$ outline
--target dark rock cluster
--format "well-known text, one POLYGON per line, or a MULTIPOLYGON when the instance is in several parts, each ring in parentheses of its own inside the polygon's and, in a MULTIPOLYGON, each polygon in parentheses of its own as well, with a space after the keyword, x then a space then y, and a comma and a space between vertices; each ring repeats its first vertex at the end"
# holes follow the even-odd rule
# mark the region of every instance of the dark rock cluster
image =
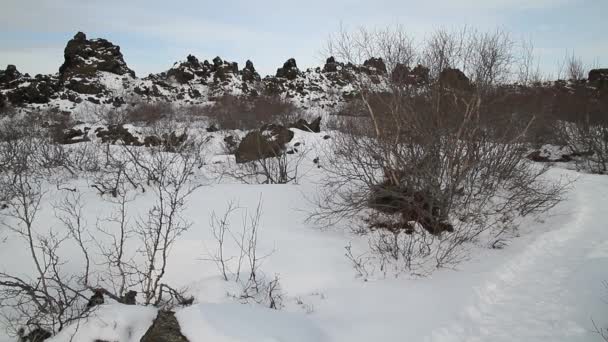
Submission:
POLYGON ((84 33, 79 32, 68 42, 64 52, 64 62, 59 71, 63 80, 72 76, 89 77, 94 76, 97 71, 104 71, 119 75, 128 75, 135 77, 134 71, 128 68, 120 51, 120 47, 104 39, 96 39, 88 40, 84 33))
POLYGON ((235 153, 236 161, 238 163, 243 163, 278 156, 285 152, 285 145, 293 139, 294 133, 282 125, 269 124, 263 126, 258 130, 251 131, 242 139, 235 153))
POLYGON ((285 78, 289 80, 293 80, 297 78, 300 73, 300 71, 297 66, 296 61, 294 58, 290 58, 284 63, 283 67, 277 69, 276 76, 276 77, 281 78, 285 78))

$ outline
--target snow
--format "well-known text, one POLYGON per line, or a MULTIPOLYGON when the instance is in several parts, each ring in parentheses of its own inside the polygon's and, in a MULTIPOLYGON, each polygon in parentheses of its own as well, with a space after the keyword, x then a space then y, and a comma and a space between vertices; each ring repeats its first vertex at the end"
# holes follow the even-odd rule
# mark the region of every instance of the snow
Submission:
MULTIPOLYGON (((206 341, 291 341, 347 342, 392 341, 599 341, 593 326, 592 319, 601 327, 608 327, 608 289, 604 288, 603 281, 608 280, 605 270, 608 263, 608 213, 605 208, 608 198, 608 176, 582 174, 553 167, 548 178, 577 178, 565 201, 560 204, 542 221, 527 219, 516 237, 500 250, 489 249, 482 244, 470 246, 469 259, 453 269, 441 269, 424 278, 401 274, 377 275, 365 281, 359 278, 344 254, 344 247, 351 244, 356 251, 368 251, 367 237, 353 234, 349 228, 356 220, 342 222, 339 226, 322 229, 305 220, 314 205, 308 200, 318 192, 320 172, 312 162, 322 145, 333 142, 321 138, 330 132, 315 134, 295 130, 294 142, 301 142, 308 150, 299 183, 286 185, 245 185, 226 178, 217 179, 205 173, 198 176, 207 184, 193 192, 184 215, 194 225, 179 238, 171 251, 165 282, 177 288, 186 288, 195 298, 194 306, 178 309, 176 315, 184 334, 191 342, 206 341), (214 263, 206 260, 215 247, 209 221, 212 211, 222 215, 229 200, 235 200, 240 208, 254 209, 261 198, 262 204, 259 244, 259 255, 269 255, 262 261, 261 270, 268 277, 279 275, 284 297, 284 308, 277 312, 256 304, 239 304, 231 295, 240 290, 235 282, 222 280, 214 263)), ((91 342, 95 339, 111 341, 139 341, 157 313, 153 308, 107 304, 100 307, 86 322, 67 328, 50 341, 63 342, 75 335, 74 341, 91 342)), ((76 179, 63 187, 74 187, 83 193, 87 221, 94 225, 96 218, 110 215, 113 206, 99 198, 86 179, 76 179)), ((24 272, 31 268, 25 249, 9 237, 0 247, 0 270, 24 272)), ((65 195, 65 191, 49 187, 38 220, 39 229, 60 228, 50 204, 65 195)), ((209 161, 221 161, 223 132, 210 134, 209 161)), ((141 194, 130 204, 134 217, 150 206, 153 200, 152 193, 141 194)), ((234 227, 241 228, 243 211, 239 211, 231 220, 234 227)), ((77 256, 65 266, 67 271, 78 268, 79 262, 77 256)), ((236 246, 227 246, 227 255, 239 255, 236 246)), ((77 249, 67 248, 64 255, 76 255, 77 249)), ((0 333, 0 342, 13 341, 0 333)))
POLYGON ((302 314, 290 313, 284 313, 273 310, 248 305, 232 304, 201 304, 186 308, 176 313, 177 318, 183 333, 191 342, 205 342, 209 341, 222 342, 278 342, 282 341, 297 342, 323 342, 327 340, 324 334, 309 318, 302 314))
POLYGON ((83 322, 77 325, 71 325, 52 338, 47 342, 70 342, 74 341, 83 342, 93 342, 97 340, 128 342, 139 342, 156 316, 157 310, 150 307, 132 306, 117 304, 111 305, 102 305, 83 322))

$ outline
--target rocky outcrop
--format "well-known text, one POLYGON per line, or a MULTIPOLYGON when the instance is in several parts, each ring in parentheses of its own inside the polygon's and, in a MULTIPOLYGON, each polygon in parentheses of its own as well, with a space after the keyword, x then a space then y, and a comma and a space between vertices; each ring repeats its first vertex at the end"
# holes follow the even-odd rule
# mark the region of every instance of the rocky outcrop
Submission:
POLYGON ((391 73, 391 81, 397 84, 404 85, 421 86, 427 84, 429 80, 429 69, 419 64, 414 69, 410 69, 408 65, 398 63, 395 67, 391 73))
POLYGON ((591 82, 603 81, 607 81, 608 79, 608 68, 604 68, 606 69, 596 69, 590 70, 588 76, 588 80, 591 82))
POLYGON ((243 82, 256 82, 261 80, 261 76, 257 73, 253 64, 254 63, 247 59, 246 63, 245 68, 242 70, 241 75, 243 82))
POLYGON ((65 61, 59 70, 62 80, 73 76, 84 77, 91 77, 95 75, 97 71, 104 71, 119 75, 128 75, 135 77, 134 71, 128 68, 120 51, 120 47, 104 39, 96 39, 88 40, 84 33, 79 32, 68 42, 64 52, 64 57, 65 61))
POLYGON ((606 69, 596 69, 590 70, 589 74, 588 75, 588 81, 595 86, 601 88, 608 88, 608 68, 604 68, 606 69))
POLYGON ((469 79, 460 69, 447 68, 442 70, 439 76, 439 82, 443 87, 458 90, 471 90, 471 83, 469 79))
POLYGON ((281 78, 285 78, 289 80, 293 80, 297 78, 300 73, 300 72, 297 66, 296 61, 294 58, 290 58, 284 63, 282 68, 278 68, 276 73, 276 77, 281 78))
POLYGON ((327 58, 326 62, 323 68, 323 72, 325 73, 332 72, 336 72, 344 66, 343 63, 338 63, 332 55, 331 57, 327 58))
POLYGON ((278 156, 285 152, 285 145, 293 139, 294 133, 283 126, 279 125, 269 124, 270 125, 265 125, 259 129, 248 133, 241 141, 235 153, 236 161, 238 163, 243 163, 278 156))
POLYGON ((363 66, 365 67, 363 70, 369 74, 373 74, 384 75, 387 73, 387 69, 385 64, 382 58, 377 58, 373 57, 363 62, 363 66))
POLYGON ((58 97, 57 94, 61 87, 57 78, 46 75, 37 75, 34 78, 24 77, 12 82, 10 91, 6 93, 8 100, 14 105, 18 106, 26 104, 42 104, 47 103, 52 99, 58 97))
POLYGON ((7 85, 7 84, 20 78, 22 75, 17 69, 15 65, 12 65, 8 64, 5 70, 0 70, 0 86, 3 85, 7 85))
POLYGON ((181 332, 180 326, 175 316, 175 313, 171 311, 160 310, 156 318, 151 326, 140 340, 140 342, 190 342, 181 332))

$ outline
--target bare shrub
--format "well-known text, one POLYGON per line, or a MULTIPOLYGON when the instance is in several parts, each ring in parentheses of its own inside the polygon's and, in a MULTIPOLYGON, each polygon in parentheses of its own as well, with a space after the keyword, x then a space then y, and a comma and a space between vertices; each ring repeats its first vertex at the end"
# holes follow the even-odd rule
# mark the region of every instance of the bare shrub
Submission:
POLYGON ((217 124, 220 128, 231 130, 237 129, 246 130, 258 128, 264 124, 273 123, 287 124, 294 121, 298 114, 298 110, 292 103, 275 96, 260 96, 252 98, 241 97, 230 95, 226 95, 217 99, 214 105, 208 109, 208 115, 211 119, 213 123, 217 124))
POLYGON ((226 210, 220 217, 213 212, 210 221, 211 229, 217 245, 214 252, 208 252, 206 259, 216 264, 221 275, 225 281, 236 282, 240 288, 240 293, 230 295, 242 303, 248 303, 252 302, 268 306, 273 309, 281 309, 283 297, 279 278, 276 274, 271 280, 260 269, 263 260, 272 254, 260 255, 258 249, 258 237, 262 212, 262 201, 260 200, 254 212, 250 214, 246 208, 241 208, 233 202, 229 202, 226 210), (234 230, 230 222, 234 215, 241 212, 242 226, 239 232, 234 230), (236 248, 238 255, 228 255, 226 250, 231 247, 236 248))
POLYGON ((575 154, 577 166, 580 170, 588 171, 593 173, 602 174, 608 172, 608 120, 600 118, 599 120, 592 120, 591 115, 586 115, 584 119, 573 122, 560 121, 557 126, 561 137, 575 154))
POLYGON ((568 80, 577 81, 581 80, 585 78, 585 67, 583 62, 581 58, 576 56, 573 51, 572 55, 566 50, 565 56, 557 62, 557 80, 568 80))
POLYGON ((113 121, 119 121, 124 120, 125 122, 136 123, 143 123, 150 124, 155 123, 164 118, 171 118, 174 114, 174 108, 170 103, 162 102, 138 102, 140 103, 131 104, 131 107, 123 109, 114 109, 108 112, 108 118, 113 121))
POLYGON ((26 329, 31 331, 36 330, 54 333, 75 320, 86 316, 86 289, 83 285, 88 278, 88 268, 77 274, 66 274, 63 268, 64 260, 59 257, 59 249, 69 237, 52 230, 41 232, 36 230, 35 223, 46 191, 44 185, 57 180, 61 177, 53 177, 54 172, 40 159, 40 146, 44 144, 34 124, 26 125, 21 121, 5 123, 0 132, 3 141, 0 145, 0 156, 2 168, 0 170, 0 187, 4 195, 4 204, 6 208, 0 212, 5 219, 0 223, 22 241, 31 258, 34 268, 34 277, 29 277, 1 272, 0 277, 0 307, 4 308, 2 315, 3 322, 14 335, 24 334, 26 329))
POLYGON ((220 170, 217 172, 223 177, 225 176, 246 184, 279 184, 298 183, 301 176, 300 169, 303 162, 307 154, 304 146, 300 145, 287 151, 283 151, 272 157, 263 158, 253 161, 242 163, 236 163, 228 162, 228 164, 219 164, 220 170))
MULTIPOLYGON (((430 262, 438 268, 463 260, 466 242, 474 241, 487 232, 496 237, 505 233, 508 227, 513 227, 516 217, 545 211, 558 203, 562 189, 560 185, 548 183, 542 178, 546 170, 527 163, 522 152, 526 146, 524 136, 533 119, 518 125, 511 113, 502 118, 499 124, 487 99, 509 75, 512 66, 511 41, 502 31, 489 34, 459 32, 451 33, 441 30, 433 34, 422 55, 428 66, 440 74, 447 68, 461 67, 473 76, 473 86, 460 86, 437 81, 420 90, 392 83, 387 91, 379 93, 363 81, 357 83, 361 98, 359 111, 367 114, 368 120, 360 120, 349 125, 346 133, 334 135, 331 149, 326 156, 332 163, 323 163, 328 175, 323 184, 324 193, 319 202, 320 210, 311 216, 325 222, 374 210, 383 214, 368 216, 368 223, 373 231, 370 249, 383 260, 395 260, 401 269, 413 271, 430 262)), ((357 42, 338 42, 338 46, 359 46, 357 42)))

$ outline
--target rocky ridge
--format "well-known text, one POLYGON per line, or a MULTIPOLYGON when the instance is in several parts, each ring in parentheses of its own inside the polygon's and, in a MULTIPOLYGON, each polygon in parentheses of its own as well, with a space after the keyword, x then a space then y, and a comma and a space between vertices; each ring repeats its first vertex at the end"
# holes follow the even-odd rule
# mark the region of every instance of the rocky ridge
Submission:
MULTIPOLYGON (((288 99, 303 109, 332 107, 356 97, 356 81, 364 81, 381 91, 388 89, 389 82, 413 86, 423 86, 429 83, 429 69, 421 65, 411 68, 405 65, 395 65, 390 72, 381 58, 372 58, 359 65, 341 63, 331 56, 322 67, 301 70, 293 58, 287 60, 277 71, 275 75, 261 77, 249 59, 241 70, 238 63, 224 60, 219 57, 201 61, 195 56, 189 54, 184 61, 177 62, 167 71, 138 78, 125 62, 120 47, 105 39, 88 39, 85 33, 79 32, 67 43, 64 53, 64 62, 56 74, 31 76, 18 70, 15 65, 8 65, 5 70, 0 70, 0 106, 10 105, 25 108, 53 107, 66 112, 73 112, 81 108, 99 105, 121 106, 130 102, 171 102, 178 105, 206 104, 226 94, 241 96, 275 95, 288 99)), ((588 79, 579 84, 553 82, 540 85, 536 88, 558 90, 594 92, 608 87, 608 69, 591 70, 588 79)), ((468 90, 473 86, 467 76, 458 69, 447 69, 441 72, 439 83, 444 86, 468 90)), ((515 85, 510 87, 522 92, 521 87, 515 85)))

